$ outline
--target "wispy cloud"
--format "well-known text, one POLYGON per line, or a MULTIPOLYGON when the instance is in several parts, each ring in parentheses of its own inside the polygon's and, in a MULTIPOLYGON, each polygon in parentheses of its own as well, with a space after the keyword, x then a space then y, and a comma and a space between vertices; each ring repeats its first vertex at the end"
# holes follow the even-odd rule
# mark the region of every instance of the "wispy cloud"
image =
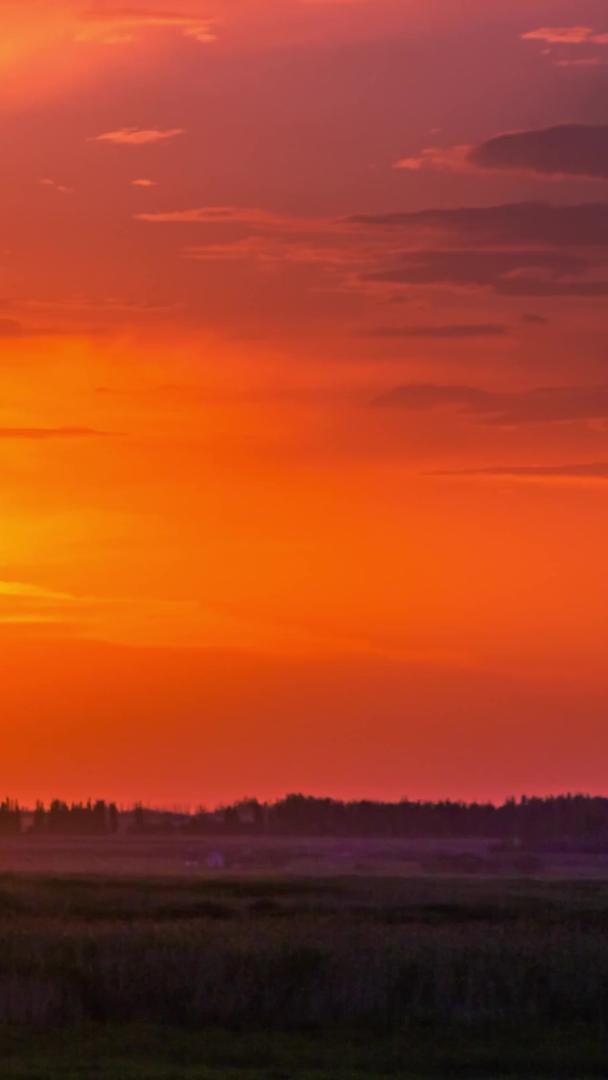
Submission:
POLYGON ((158 186, 157 182, 153 180, 146 178, 140 178, 138 179, 133 179, 131 182, 131 186, 147 189, 158 186))
POLYGON ((543 387, 514 392, 492 391, 462 384, 441 384, 411 383, 395 387, 380 395, 372 403, 375 407, 394 408, 414 412, 425 412, 448 410, 466 415, 486 423, 507 426, 522 424, 557 423, 608 419, 608 385, 543 387))
POLYGON ((451 477, 475 477, 553 480, 557 479, 576 480, 608 480, 608 462, 593 462, 591 463, 555 465, 504 465, 479 468, 471 468, 440 470, 435 471, 432 475, 451 477))
POLYGON ((255 207, 221 206, 205 206, 195 208, 169 211, 143 212, 135 215, 136 219, 141 221, 160 224, 193 224, 227 226, 241 226, 257 230, 309 231, 318 228, 326 230, 330 224, 324 220, 300 218, 281 214, 255 207))
POLYGON ((254 262, 262 266, 315 265, 326 271, 342 270, 347 271, 353 267, 353 254, 348 248, 328 245, 303 238, 285 239, 262 236, 249 236, 242 239, 221 244, 194 245, 185 249, 183 255, 187 258, 200 262, 254 262))
POLYGON ((85 593, 75 593, 19 580, 1 579, 0 584, 0 625, 47 625, 56 629, 61 626, 62 631, 91 630, 100 625, 100 620, 110 615, 118 624, 130 618, 136 608, 143 619, 156 620, 160 618, 182 618, 186 614, 198 610, 198 605, 189 600, 122 596, 102 596, 85 593))
POLYGON ((15 580, 0 580, 0 624, 9 626, 48 625, 49 627, 66 626, 73 622, 80 600, 70 593, 34 583, 15 580))
POLYGON ((118 130, 106 132, 90 137, 89 141, 107 143, 116 145, 137 146, 152 144, 178 137, 185 134, 185 129, 180 128, 166 129, 143 129, 135 127, 127 127, 118 130))
POLYGON ((175 31, 190 39, 202 44, 212 44, 216 39, 212 21, 193 14, 150 10, 118 10, 95 8, 81 16, 75 39, 82 41, 97 40, 109 45, 130 44, 140 32, 147 30, 164 30, 175 31))
POLYGON ((569 45, 582 45, 591 43, 608 45, 608 33, 599 33, 590 26, 573 26, 549 27, 541 27, 521 34, 524 40, 534 40, 550 44, 569 45))
POLYGON ((414 339, 419 338, 426 339, 451 340, 468 339, 505 336, 509 331, 508 327, 500 324, 449 324, 445 325, 422 325, 383 327, 373 328, 368 335, 376 338, 399 339, 414 339))
POLYGON ((366 272, 365 281, 419 288, 439 287, 489 289, 505 296, 602 298, 608 295, 608 202, 557 206, 544 202, 530 202, 481 207, 458 207, 354 216, 348 222, 373 229, 374 238, 389 233, 401 243, 399 248, 386 246, 383 267, 366 272))
POLYGON ((141 212, 134 215, 136 220, 157 225, 203 226, 214 239, 210 242, 190 245, 182 252, 187 258, 204 262, 218 261, 222 262, 251 261, 264 265, 287 264, 319 264, 328 270, 350 267, 361 257, 365 247, 359 240, 349 246, 357 231, 343 221, 291 216, 255 207, 219 206, 207 206, 181 210, 141 212))
POLYGON ((596 247, 608 247, 608 202, 554 205, 548 202, 537 201, 485 206, 459 206, 450 208, 357 215, 349 219, 350 223, 387 230, 403 230, 403 235, 429 233, 449 236, 453 244, 455 238, 469 247, 473 244, 503 244, 509 246, 596 247))
POLYGON ((423 287, 448 286, 455 288, 489 288, 504 295, 529 296, 603 296, 608 294, 608 281, 598 281, 580 277, 589 270, 589 264, 584 258, 567 252, 546 250, 468 249, 433 249, 422 251, 413 250, 403 253, 391 268, 373 272, 367 276, 372 281, 423 287))
POLYGON ((433 146, 424 148, 416 155, 400 158, 395 162, 393 167, 398 170, 417 172, 427 169, 460 170, 469 168, 468 156, 471 148, 465 144, 452 147, 441 147, 433 146))
POLYGON ((68 186, 59 183, 51 178, 42 178, 39 182, 40 186, 51 188, 62 194, 73 194, 74 189, 68 186))
MULTIPOLYGON (((425 148, 416 155, 398 160, 393 168, 415 172, 426 170, 460 171, 483 170, 519 171, 554 178, 577 176, 595 180, 608 178, 608 125, 565 124, 544 129, 515 131, 498 134, 477 145, 461 145, 445 148, 433 147, 425 148)), ((599 56, 564 58, 555 61, 560 66, 596 66, 604 62, 599 56)))
POLYGON ((561 68, 596 68, 608 64, 608 60, 598 55, 588 57, 572 57, 556 59, 554 62, 556 67, 561 68))
POLYGON ((73 439, 99 437, 106 437, 112 433, 87 427, 60 427, 54 428, 32 427, 0 427, 0 440, 40 440, 63 439, 73 439))
POLYGON ((22 599, 33 599, 53 601, 69 601, 75 598, 72 595, 67 593, 49 589, 35 584, 9 580, 0 580, 0 598, 22 599))

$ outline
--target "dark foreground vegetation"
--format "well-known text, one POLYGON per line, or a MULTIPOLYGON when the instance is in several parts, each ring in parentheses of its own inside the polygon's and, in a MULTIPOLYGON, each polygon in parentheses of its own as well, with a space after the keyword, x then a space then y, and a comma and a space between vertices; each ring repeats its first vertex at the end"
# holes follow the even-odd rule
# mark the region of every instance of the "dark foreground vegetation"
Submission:
POLYGON ((17 877, 0 877, 0 1074, 4 1077, 218 1078, 322 1080, 371 1077, 605 1078, 608 1058, 608 883, 572 882, 335 878, 329 880, 216 877, 210 880, 17 877))

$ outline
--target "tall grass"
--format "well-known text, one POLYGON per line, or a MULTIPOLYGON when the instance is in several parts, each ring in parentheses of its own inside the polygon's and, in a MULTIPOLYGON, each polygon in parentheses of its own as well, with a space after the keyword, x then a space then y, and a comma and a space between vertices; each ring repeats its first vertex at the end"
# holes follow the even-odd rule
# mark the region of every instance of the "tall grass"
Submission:
POLYGON ((199 886, 83 881, 5 881, 0 888, 0 1024, 50 1026, 85 1023, 156 1023, 196 1027, 216 1025, 291 1030, 353 1025, 394 1032, 412 1025, 452 1025, 463 1029, 494 1024, 525 1027, 580 1023, 601 1031, 608 1028, 608 893, 584 892, 578 897, 546 888, 540 899, 532 886, 500 895, 496 884, 489 895, 482 885, 453 891, 448 884, 426 887, 377 882, 372 886, 341 882, 315 889, 308 883, 223 883, 199 886))

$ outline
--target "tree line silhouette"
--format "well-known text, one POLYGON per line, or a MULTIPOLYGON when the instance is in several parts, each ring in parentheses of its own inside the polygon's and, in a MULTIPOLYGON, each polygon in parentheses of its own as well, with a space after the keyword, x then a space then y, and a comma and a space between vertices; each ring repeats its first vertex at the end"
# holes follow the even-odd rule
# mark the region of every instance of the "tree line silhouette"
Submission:
POLYGON ((138 804, 128 810, 119 810, 115 803, 102 800, 69 803, 56 798, 48 804, 37 802, 34 810, 26 810, 7 798, 0 805, 0 836, 16 835, 26 832, 41 836, 73 835, 100 836, 125 831, 143 834, 168 833, 191 835, 220 835, 437 838, 477 837, 500 841, 542 842, 557 845, 575 842, 608 849, 608 798, 569 794, 547 798, 533 797, 511 798, 500 804, 443 800, 386 802, 367 800, 349 801, 292 794, 274 802, 264 803, 251 797, 211 811, 202 809, 193 813, 157 810, 138 804))
POLYGON ((119 828, 119 817, 117 805, 113 803, 108 804, 103 800, 68 804, 60 799, 54 799, 46 810, 42 802, 38 802, 34 811, 32 826, 32 832, 53 835, 63 835, 72 833, 79 835, 102 835, 116 833, 119 828))
POLYGON ((28 832, 40 835, 105 835, 115 833, 119 830, 119 812, 115 803, 107 803, 101 800, 69 804, 56 798, 47 807, 38 800, 32 815, 22 809, 19 804, 7 798, 0 805, 0 835, 17 835, 23 832, 26 818, 31 818, 28 825, 28 832))
POLYGON ((186 827, 193 832, 217 831, 219 818, 222 830, 228 833, 244 833, 280 835, 436 838, 478 837, 499 840, 546 841, 558 844, 562 841, 608 842, 608 798, 569 794, 547 798, 533 797, 511 798, 500 804, 443 800, 439 802, 402 800, 398 802, 360 801, 344 801, 293 794, 270 804, 262 804, 254 799, 246 799, 211 814, 202 812, 191 817, 186 827))

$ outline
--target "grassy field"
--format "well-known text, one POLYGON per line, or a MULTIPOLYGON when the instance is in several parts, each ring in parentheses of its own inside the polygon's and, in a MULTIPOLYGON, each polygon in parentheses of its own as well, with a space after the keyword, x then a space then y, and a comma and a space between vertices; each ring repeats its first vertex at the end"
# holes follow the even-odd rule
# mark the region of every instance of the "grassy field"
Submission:
POLYGON ((0 878, 0 1074, 4 1078, 137 1077, 209 1080, 217 1078, 322 1080, 371 1077, 590 1078, 608 1075, 608 883, 575 881, 566 882, 404 878, 217 878, 202 880, 5 875, 0 878))

